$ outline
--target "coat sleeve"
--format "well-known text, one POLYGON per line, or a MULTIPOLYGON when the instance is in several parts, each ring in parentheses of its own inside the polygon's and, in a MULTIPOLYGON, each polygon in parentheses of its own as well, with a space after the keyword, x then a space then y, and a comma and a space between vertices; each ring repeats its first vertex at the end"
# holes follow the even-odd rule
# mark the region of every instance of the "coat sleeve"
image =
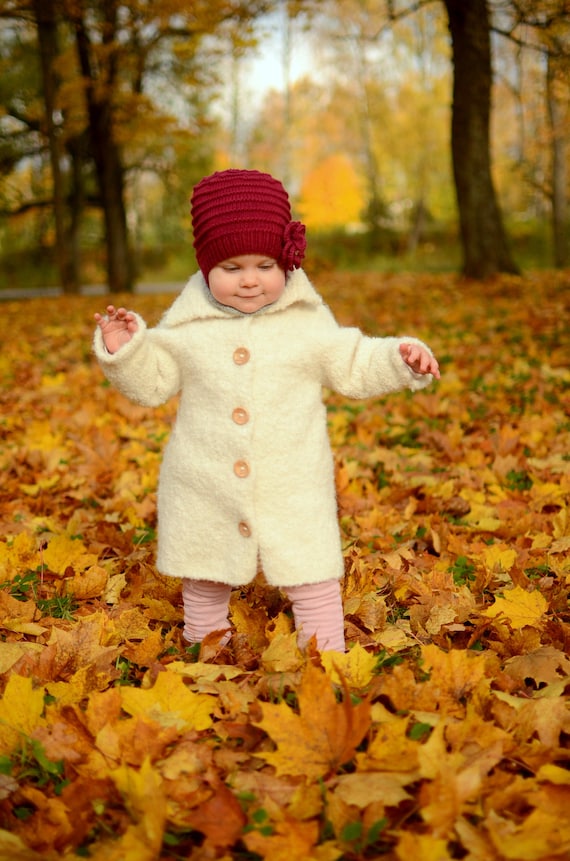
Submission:
POLYGON ((180 391, 181 385, 181 376, 179 366, 173 353, 168 349, 167 344, 161 337, 158 329, 148 330, 144 320, 136 314, 138 329, 129 342, 122 346, 116 353, 110 354, 106 349, 100 328, 96 329, 93 344, 94 353, 101 368, 106 377, 117 390, 134 402, 144 406, 157 406, 164 403, 180 391))
POLYGON ((382 395, 408 388, 413 391, 421 390, 431 384, 434 376, 417 374, 404 361, 399 351, 399 346, 404 343, 419 344, 431 353, 429 347, 414 337, 393 337, 375 338, 366 336, 359 329, 339 326, 329 309, 324 307, 321 312, 323 318, 321 350, 322 378, 323 385, 347 397, 358 399, 382 395))

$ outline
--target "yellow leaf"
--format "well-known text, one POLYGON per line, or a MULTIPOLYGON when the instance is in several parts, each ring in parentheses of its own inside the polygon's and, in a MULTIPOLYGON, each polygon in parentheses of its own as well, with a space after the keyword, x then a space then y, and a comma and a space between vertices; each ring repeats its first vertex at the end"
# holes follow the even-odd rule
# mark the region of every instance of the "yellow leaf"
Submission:
POLYGON ((410 721, 408 716, 401 717, 391 716, 389 720, 381 723, 378 727, 365 753, 357 754, 358 768, 363 771, 370 770, 408 772, 415 770, 418 765, 418 742, 409 738, 408 733, 410 721))
POLYGON ((137 607, 132 607, 121 612, 119 616, 113 617, 113 622, 118 644, 123 640, 141 639, 145 639, 151 632, 147 619, 142 615, 137 607))
POLYGON ((501 525, 501 521, 499 519, 492 516, 485 515, 477 519, 473 519, 470 523, 471 526, 475 527, 476 531, 481 532, 488 532, 493 533, 500 529, 501 525))
POLYGON ((108 581, 102 597, 105 603, 110 605, 119 604, 121 593, 127 584, 126 575, 122 573, 111 575, 108 581))
POLYGON ((181 614, 179 608, 173 605, 172 602, 164 599, 148 598, 145 597, 140 599, 140 604, 146 608, 151 619, 166 622, 172 624, 177 624, 180 620, 181 614))
POLYGON ((464 709, 464 700, 478 685, 485 677, 487 669, 488 656, 470 651, 458 650, 445 651, 432 644, 422 646, 423 669, 429 673, 429 679, 421 687, 425 689, 426 696, 436 696, 439 710, 462 714, 464 709))
POLYGON ((88 694, 93 690, 104 689, 108 683, 108 675, 104 673, 97 673, 94 667, 88 665, 80 668, 69 678, 65 681, 51 682, 46 682, 46 688, 49 694, 55 698, 60 706, 78 703, 88 694))
POLYGON ((216 698, 205 694, 194 693, 188 689, 180 675, 166 671, 159 674, 153 687, 149 689, 123 688, 121 692, 122 705, 125 711, 133 716, 144 716, 164 726, 175 726, 182 730, 188 729, 203 730, 209 728, 212 724, 211 714, 216 706, 216 698))
POLYGON ((418 859, 418 861, 449 861, 450 855, 447 846, 447 840, 443 839, 430 834, 419 834, 407 831, 401 831, 396 848, 396 852, 397 858, 401 861, 410 861, 410 859, 418 859))
POLYGON ((4 861, 43 861, 46 857, 44 853, 37 853, 23 842, 20 837, 5 830, 0 830, 0 858, 4 861))
POLYGON ((27 484, 23 483, 19 485, 20 489, 24 493, 29 496, 34 497, 38 496, 41 491, 49 490, 56 486, 59 482, 61 477, 58 475, 41 479, 36 483, 32 484, 27 484))
POLYGON ((567 858, 570 854, 570 819, 552 814, 545 810, 534 809, 521 824, 500 816, 492 810, 485 821, 493 843, 504 859, 515 861, 541 861, 546 858, 567 858))
POLYGON ((568 553, 570 550, 570 536, 563 536, 563 537, 556 539, 552 544, 549 551, 553 554, 562 553, 568 553))
POLYGON ((345 653, 325 652, 321 656, 322 663, 334 683, 341 684, 343 677, 350 688, 364 688, 372 680, 377 662, 377 656, 366 651, 358 642, 352 649, 345 653))
MULTIPOLYGON (((128 810, 135 823, 142 818, 151 820, 149 824, 164 821, 164 813, 165 809, 162 777, 147 757, 138 771, 124 764, 110 772, 110 776, 124 799, 128 810)), ((154 836, 150 828, 147 832, 150 838, 154 836)))
POLYGON ((31 678, 14 675, 10 675, 4 693, 0 701, 0 752, 5 753, 10 753, 21 744, 24 738, 30 735, 36 727, 42 723, 42 715, 44 707, 44 691, 42 687, 34 687, 31 678))
POLYGON ((37 623, 24 621, 10 620, 6 620, 0 625, 5 629, 17 633, 27 634, 33 636, 40 636, 48 630, 47 628, 37 623))
POLYGON ((530 498, 534 501, 533 508, 540 510, 549 505, 555 505, 560 503, 561 498, 563 499, 566 495, 566 489, 562 485, 551 482, 534 483, 530 491, 530 498))
POLYGON ((337 702, 329 676, 309 663, 305 671, 298 694, 299 714, 295 713, 286 703, 261 703, 263 718, 253 723, 263 728, 276 744, 276 752, 262 752, 255 754, 274 766, 278 775, 303 775, 312 780, 334 772, 340 766, 351 759, 357 746, 369 728, 370 707, 367 701, 354 705, 349 701, 337 702))
POLYGON ((91 565, 96 564, 98 558, 93 554, 88 554, 80 540, 73 539, 64 534, 52 536, 47 547, 43 552, 43 560, 45 564, 52 573, 62 575, 70 567, 77 571, 84 570, 91 565))
POLYGON ((390 624, 375 638, 380 645, 391 652, 397 652, 408 648, 416 642, 411 634, 409 622, 404 619, 400 625, 390 624), (404 624, 406 628, 402 627, 404 624))
POLYGON ((506 547, 500 544, 494 544, 485 549, 483 558, 485 566, 489 572, 494 572, 497 570, 500 572, 509 572, 517 558, 517 553, 515 549, 506 547))
POLYGON ((18 642, 0 642, 0 675, 5 673, 14 666, 21 657, 28 653, 34 653, 41 652, 44 647, 38 643, 18 642))
POLYGON ((519 586, 515 586, 512 590, 506 591, 504 597, 497 597, 493 605, 482 612, 481 615, 491 618, 504 617, 513 629, 520 629, 526 626, 536 626, 541 622, 549 604, 539 591, 529 592, 519 586))
POLYGON ((5 541, 0 543, 0 572, 2 575, 2 579, 12 579, 15 574, 18 574, 27 569, 33 570, 39 565, 39 554, 36 539, 25 532, 21 532, 14 537, 13 540, 5 541))
POLYGON ((125 765, 111 771, 110 775, 122 796, 133 823, 119 841, 121 854, 102 855, 101 859, 109 857, 122 861, 154 861, 160 853, 166 818, 166 799, 161 776, 147 758, 138 771, 125 765))
POLYGON ((175 661, 168 664, 168 671, 178 673, 181 675, 189 677, 194 681, 214 682, 221 679, 230 680, 238 676, 243 675, 243 669, 237 666, 218 664, 212 664, 198 661, 190 664, 180 661, 175 661))
POLYGON ((271 673, 286 672, 292 672, 300 668, 303 662, 303 658, 297 644, 297 636, 295 631, 288 633, 280 633, 273 637, 269 645, 262 653, 262 660, 263 666, 266 671, 271 673))
POLYGON ((561 786, 570 786, 570 772, 565 768, 548 762, 540 767, 536 775, 537 782, 546 782, 561 786))

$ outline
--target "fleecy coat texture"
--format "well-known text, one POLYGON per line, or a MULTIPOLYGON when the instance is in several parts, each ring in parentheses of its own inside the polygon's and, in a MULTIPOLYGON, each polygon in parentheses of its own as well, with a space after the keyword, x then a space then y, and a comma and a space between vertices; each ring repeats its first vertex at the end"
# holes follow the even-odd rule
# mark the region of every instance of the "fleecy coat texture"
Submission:
POLYGON ((250 315, 226 309, 213 301, 201 272, 194 275, 155 328, 148 329, 141 317, 137 317, 139 328, 130 341, 114 354, 107 353, 99 326, 94 339, 94 352, 107 379, 128 398, 144 406, 158 406, 180 392, 179 411, 162 461, 158 490, 158 540, 157 567, 164 575, 223 582, 235 586, 249 583, 256 575, 259 559, 268 583, 281 587, 319 582, 343 576, 343 569, 332 456, 322 395, 324 386, 350 398, 366 398, 408 388, 414 391, 431 384, 432 376, 415 374, 399 355, 400 343, 422 343, 413 338, 370 338, 354 328, 340 326, 301 268, 290 274, 280 300, 250 315))

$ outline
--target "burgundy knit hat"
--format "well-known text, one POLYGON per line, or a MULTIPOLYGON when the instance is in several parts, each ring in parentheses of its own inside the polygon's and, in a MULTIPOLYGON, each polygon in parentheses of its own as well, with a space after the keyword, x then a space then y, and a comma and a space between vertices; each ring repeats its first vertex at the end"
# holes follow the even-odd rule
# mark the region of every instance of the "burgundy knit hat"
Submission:
POLYGON ((191 199, 194 246, 199 267, 207 281, 211 269, 224 260, 246 254, 262 254, 275 259, 285 272, 300 267, 306 249, 305 226, 300 222, 291 221, 291 210, 288 195, 282 184, 268 174, 253 170, 228 169, 206 177, 195 186, 191 199))

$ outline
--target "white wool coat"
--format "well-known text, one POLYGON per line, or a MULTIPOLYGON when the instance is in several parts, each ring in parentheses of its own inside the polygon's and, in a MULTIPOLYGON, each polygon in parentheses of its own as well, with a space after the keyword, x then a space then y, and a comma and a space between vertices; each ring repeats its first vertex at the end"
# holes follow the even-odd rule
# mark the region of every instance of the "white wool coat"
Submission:
POLYGON ((343 570, 332 457, 322 396, 323 386, 352 398, 376 396, 406 388, 417 390, 429 385, 433 377, 414 373, 401 358, 398 347, 403 342, 419 343, 413 338, 370 338, 355 328, 340 327, 301 269, 290 274, 280 300, 253 314, 241 314, 214 302, 201 273, 195 274, 156 327, 149 330, 138 316, 138 332, 115 354, 108 354, 98 327, 93 348, 106 377, 123 394, 141 405, 156 406, 181 393, 177 418, 163 456, 158 487, 158 538, 157 567, 162 573, 180 578, 207 579, 237 586, 250 582, 256 574, 259 560, 268 583, 282 587, 319 582, 342 576, 343 570))

